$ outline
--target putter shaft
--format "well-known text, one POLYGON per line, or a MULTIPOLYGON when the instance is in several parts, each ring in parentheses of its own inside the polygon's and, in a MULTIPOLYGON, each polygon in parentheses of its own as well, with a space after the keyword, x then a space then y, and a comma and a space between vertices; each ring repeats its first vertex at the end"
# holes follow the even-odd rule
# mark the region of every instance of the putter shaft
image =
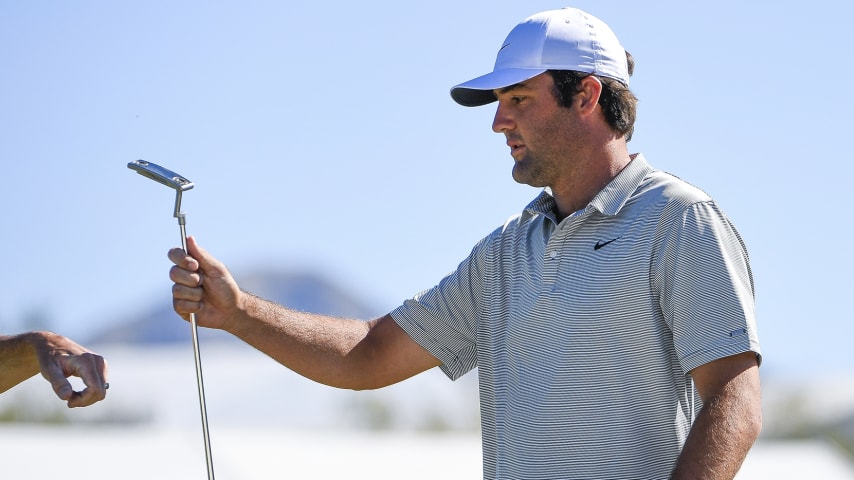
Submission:
MULTIPOLYGON (((206 407, 203 377, 202 372, 198 334, 198 328, 195 313, 190 313, 190 319, 196 375, 204 442, 207 472, 209 480, 214 480, 214 474, 206 407)), ((186 253, 188 253, 185 214, 180 210, 181 194, 181 190, 176 190, 176 197, 175 216, 177 217, 180 229, 182 250, 186 253)))

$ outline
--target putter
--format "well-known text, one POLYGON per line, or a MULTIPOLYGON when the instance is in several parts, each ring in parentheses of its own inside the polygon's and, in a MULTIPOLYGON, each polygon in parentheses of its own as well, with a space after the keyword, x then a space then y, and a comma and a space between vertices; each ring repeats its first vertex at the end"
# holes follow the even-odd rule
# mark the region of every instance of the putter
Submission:
MULTIPOLYGON (((172 171, 153 163, 142 160, 136 160, 126 165, 131 169, 144 176, 175 190, 176 194, 174 213, 174 217, 178 219, 180 229, 182 249, 187 253, 186 226, 185 214, 181 210, 182 193, 193 188, 193 183, 184 177, 172 171)), ((190 319, 199 399, 207 467, 208 479, 213 480, 214 476, 207 417, 198 338, 198 331, 195 314, 191 312, 190 319)))

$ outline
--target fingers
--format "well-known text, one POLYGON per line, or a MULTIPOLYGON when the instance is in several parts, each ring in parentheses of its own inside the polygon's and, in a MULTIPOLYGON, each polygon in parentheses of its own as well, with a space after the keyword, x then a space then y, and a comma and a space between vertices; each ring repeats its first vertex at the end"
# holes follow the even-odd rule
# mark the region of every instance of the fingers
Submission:
POLYGON ((178 285, 184 286, 192 288, 201 287, 203 280, 202 273, 185 269, 175 265, 170 270, 169 275, 170 279, 178 285))
POLYGON ((68 401, 74 393, 72 386, 67 379, 59 362, 55 361, 50 361, 41 365, 41 371, 42 375, 51 385, 55 393, 61 400, 68 401))
MULTIPOLYGON (((203 281, 202 276, 203 272, 200 268, 200 262, 180 248, 174 248, 168 251, 168 258, 175 264, 170 270, 170 279, 178 285, 189 287, 200 287, 203 281)), ((193 238, 188 237, 188 246, 192 240, 193 247, 198 248, 193 238)))
POLYGON ((107 375, 107 363, 100 355, 89 352, 78 355, 65 355, 59 357, 59 362, 64 373, 68 376, 78 376, 86 386, 82 391, 77 392, 73 391, 68 398, 59 397, 66 401, 69 408, 83 407, 91 405, 104 399, 106 395, 107 375))
POLYGON ((185 253, 181 248, 173 248, 168 253, 168 257, 175 265, 170 271, 170 277, 174 282, 191 287, 198 287, 203 284, 205 276, 211 276, 217 278, 224 276, 227 271, 223 264, 198 245, 194 237, 190 236, 186 238, 189 253, 185 253))
POLYGON ((200 326, 212 328, 223 328, 236 311, 241 292, 238 286, 224 265, 198 245, 194 237, 187 237, 187 255, 180 249, 170 250, 169 257, 175 265, 170 269, 170 278, 174 283, 172 288, 173 308, 184 320, 190 320, 190 314, 197 314, 196 320, 200 326))
POLYGON ((178 267, 191 271, 195 271, 199 269, 199 263, 196 259, 189 255, 181 248, 174 248, 168 251, 168 258, 178 267))
POLYGON ((201 308, 201 303, 204 297, 204 292, 201 287, 193 288, 176 283, 172 286, 173 298, 173 310, 186 320, 189 320, 189 314, 198 312, 201 308))
MULTIPOLYGON (((197 312, 201 307, 201 302, 205 294, 201 287, 204 281, 200 262, 178 247, 169 251, 168 257, 175 264, 170 270, 169 275, 174 284, 172 288, 173 302, 173 309, 185 319, 189 319, 189 314, 197 312)), ((201 253, 193 237, 188 237, 188 250, 200 256, 208 254, 206 252, 201 253)))
POLYGON ((102 356, 91 352, 68 338, 51 332, 38 332, 33 343, 38 361, 41 374, 51 385, 54 391, 59 398, 66 401, 69 408, 82 407, 90 405, 104 399, 106 395, 107 369, 106 362, 102 356), (76 392, 68 380, 71 375, 81 378, 86 386, 83 390, 76 392))

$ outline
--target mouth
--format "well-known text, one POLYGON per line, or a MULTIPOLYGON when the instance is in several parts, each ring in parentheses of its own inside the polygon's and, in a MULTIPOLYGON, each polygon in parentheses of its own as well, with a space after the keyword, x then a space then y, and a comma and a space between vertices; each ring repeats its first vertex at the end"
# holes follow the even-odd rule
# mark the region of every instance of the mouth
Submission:
POLYGON ((520 153, 525 147, 522 142, 515 139, 508 139, 507 144, 511 151, 511 156, 516 157, 516 155, 520 153))

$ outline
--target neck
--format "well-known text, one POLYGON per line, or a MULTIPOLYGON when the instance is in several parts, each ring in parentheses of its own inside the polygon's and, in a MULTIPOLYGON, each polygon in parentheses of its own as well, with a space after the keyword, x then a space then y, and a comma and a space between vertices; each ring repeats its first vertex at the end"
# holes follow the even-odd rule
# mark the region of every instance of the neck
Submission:
POLYGON ((550 187, 556 204, 558 222, 576 211, 586 207, 592 199, 630 163, 633 157, 629 155, 626 145, 622 142, 616 145, 612 144, 601 152, 588 155, 581 161, 574 164, 562 178, 560 183, 550 187))

